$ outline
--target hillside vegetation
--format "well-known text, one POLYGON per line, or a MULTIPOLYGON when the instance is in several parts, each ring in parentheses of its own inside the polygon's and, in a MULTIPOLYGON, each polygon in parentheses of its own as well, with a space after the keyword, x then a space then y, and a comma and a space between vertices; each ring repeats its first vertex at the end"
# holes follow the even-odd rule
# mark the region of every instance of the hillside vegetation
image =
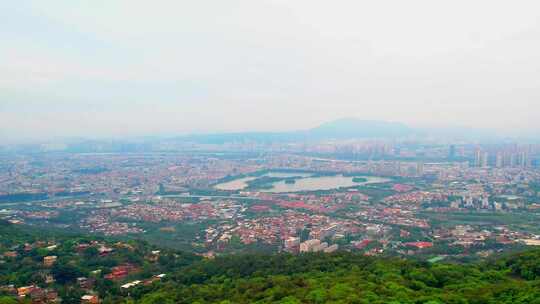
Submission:
POLYGON ((540 251, 536 250, 480 264, 431 264, 392 258, 381 258, 367 257, 350 253, 338 253, 330 255, 314 254, 297 256, 285 255, 263 256, 265 255, 231 256, 197 262, 173 276, 172 280, 152 291, 147 290, 137 303, 356 303, 468 303, 472 304, 489 303, 540 303, 540 251))
MULTIPOLYGON (((516 303, 540 303, 540 250, 533 250, 472 264, 435 264, 392 257, 369 257, 354 253, 342 252, 331 254, 305 254, 296 256, 287 254, 263 255, 254 254, 221 256, 215 259, 206 259, 182 252, 161 249, 139 241, 120 242, 116 240, 40 231, 27 227, 0 223, 0 287, 12 284, 17 287, 33 284, 58 291, 63 303, 79 303, 82 295, 88 293, 98 293, 103 303, 283 303, 459 303, 467 304, 516 303), (124 278, 109 281, 106 275, 111 273, 116 265, 133 265, 135 271, 124 278), (133 280, 144 280, 160 273, 166 273, 165 279, 123 290, 119 286, 133 280), (76 284, 78 277, 94 277, 92 290, 82 288, 76 284), (43 262, 44 256, 56 255, 58 259, 53 267, 44 267, 43 262), (107 254, 98 254, 97 249, 106 247, 113 250, 107 254), (47 284, 43 279, 48 275, 54 276, 55 281, 47 284), (8 252, 16 253, 16 257, 7 257, 8 252), (160 249, 159 258, 151 258, 160 249), (99 275, 91 275, 96 270, 100 270, 99 275)), ((0 303, 12 303, 16 296, 0 290, 0 303)))

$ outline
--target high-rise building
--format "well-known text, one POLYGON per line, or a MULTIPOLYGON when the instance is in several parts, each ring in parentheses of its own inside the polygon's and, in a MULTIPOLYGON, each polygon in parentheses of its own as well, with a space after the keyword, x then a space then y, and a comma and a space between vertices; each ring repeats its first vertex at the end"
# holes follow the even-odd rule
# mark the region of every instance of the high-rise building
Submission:
POLYGON ((416 172, 419 177, 422 177, 424 174, 424 163, 421 161, 420 160, 417 164, 417 168, 416 172))
POLYGON ((451 145, 450 144, 448 157, 450 160, 455 159, 456 155, 456 147, 455 145, 451 145))
POLYGON ((489 209, 490 205, 490 203, 488 197, 483 197, 482 200, 482 209, 489 209))
POLYGON ((530 166, 531 164, 528 152, 524 151, 520 153, 518 158, 519 166, 523 168, 531 167, 530 166))
POLYGON ((484 152, 482 156, 482 167, 484 167, 485 168, 489 166, 489 156, 488 152, 484 152))
POLYGON ((475 157, 474 166, 477 167, 481 167, 482 161, 482 152, 478 147, 475 152, 475 157))
POLYGON ((496 166, 497 168, 501 168, 504 167, 504 154, 503 156, 502 152, 498 152, 496 156, 496 166))
POLYGON ((517 165, 517 159, 516 154, 512 153, 511 155, 510 153, 509 160, 509 166, 512 167, 516 167, 517 165))
POLYGON ((477 149, 475 155, 475 166, 478 167, 488 167, 489 156, 488 152, 482 151, 481 149, 477 149))

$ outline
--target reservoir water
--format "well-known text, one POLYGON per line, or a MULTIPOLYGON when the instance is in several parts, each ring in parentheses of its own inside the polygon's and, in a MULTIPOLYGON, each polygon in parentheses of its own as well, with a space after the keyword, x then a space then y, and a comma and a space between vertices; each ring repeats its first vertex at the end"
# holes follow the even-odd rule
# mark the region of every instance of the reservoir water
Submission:
MULTIPOLYGON (((276 193, 298 192, 309 191, 328 190, 351 187, 369 184, 389 182, 389 179, 380 177, 366 176, 361 176, 367 181, 361 182, 353 182, 354 177, 340 175, 324 176, 313 176, 309 173, 279 172, 270 172, 262 176, 286 178, 287 177, 300 177, 295 180, 295 183, 286 183, 286 181, 279 181, 272 184, 272 188, 260 190, 263 192, 276 193)), ((217 189, 222 190, 233 191, 245 189, 248 185, 247 183, 260 177, 244 177, 213 186, 217 189)))
POLYGON ((362 182, 354 182, 353 177, 349 177, 341 175, 337 175, 333 176, 309 177, 296 180, 295 184, 289 184, 284 181, 281 181, 274 183, 272 188, 261 190, 263 192, 277 193, 298 192, 308 191, 329 190, 363 185, 377 183, 381 183, 389 181, 389 179, 378 177, 363 177, 368 181, 362 182))

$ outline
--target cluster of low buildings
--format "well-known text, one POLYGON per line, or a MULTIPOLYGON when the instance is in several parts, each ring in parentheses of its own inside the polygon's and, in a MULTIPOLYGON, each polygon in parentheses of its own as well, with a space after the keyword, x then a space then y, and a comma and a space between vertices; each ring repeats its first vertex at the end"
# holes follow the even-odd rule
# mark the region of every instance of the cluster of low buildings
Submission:
MULTIPOLYGON (((289 252, 299 252, 300 241, 300 237, 306 237, 310 239, 341 239, 348 235, 357 235, 365 230, 365 226, 358 222, 353 220, 332 218, 326 215, 314 214, 310 214, 292 210, 288 210, 277 216, 266 216, 248 219, 239 219, 233 223, 229 223, 212 227, 206 229, 206 243, 207 247, 217 247, 217 249, 222 249, 226 247, 233 237, 238 237, 241 243, 247 245, 255 243, 262 243, 275 246, 289 252)), ((329 246, 331 252, 338 247, 329 246)), ((325 248, 321 247, 321 251, 325 248)))
POLYGON ((423 218, 419 218, 411 206, 401 206, 387 207, 383 205, 373 206, 365 207, 361 210, 351 215, 368 222, 381 222, 390 225, 396 225, 426 229, 431 227, 429 220, 423 218))
POLYGON ((382 203, 393 204, 412 204, 419 205, 425 203, 430 203, 433 201, 446 201, 449 197, 444 193, 429 191, 414 191, 412 192, 400 193, 395 195, 389 196, 383 199, 382 203))
POLYGON ((522 244, 530 246, 540 246, 540 235, 535 235, 528 232, 518 231, 512 230, 506 226, 496 226, 488 227, 484 226, 458 225, 451 228, 444 228, 433 230, 433 238, 438 241, 443 241, 448 243, 453 246, 469 247, 479 245, 484 245, 486 241, 491 240, 498 244, 503 245, 522 244))
POLYGON ((171 199, 159 200, 154 202, 145 202, 123 205, 113 208, 105 208, 92 210, 89 216, 82 220, 81 227, 93 232, 100 233, 107 235, 118 235, 132 233, 141 233, 145 232, 135 224, 139 221, 157 223, 166 222, 197 221, 213 219, 231 219, 247 209, 243 205, 233 200, 204 201, 196 204, 188 203, 180 203, 171 199))
MULTIPOLYGON (((38 240, 32 243, 16 244, 7 250, 3 249, 0 255, 0 264, 14 263, 18 259, 25 259, 30 256, 35 261, 32 251, 39 250, 49 252, 50 255, 45 255, 35 266, 35 272, 32 277, 42 277, 42 287, 36 283, 25 286, 7 285, 0 285, 0 293, 17 298, 21 303, 44 304, 61 303, 62 299, 55 287, 56 278, 53 267, 59 262, 61 253, 57 248, 64 247, 64 243, 58 243, 52 240, 38 240)), ((129 277, 135 275, 139 275, 143 267, 126 261, 125 263, 112 267, 108 273, 102 275, 102 268, 89 272, 87 277, 78 277, 71 284, 70 288, 78 288, 84 294, 79 301, 83 304, 97 304, 102 302, 95 289, 97 280, 101 278, 121 284, 129 277)), ((109 243, 101 241, 89 241, 69 244, 73 251, 69 254, 82 255, 87 255, 90 248, 94 248, 97 259, 104 258, 113 254, 118 250, 136 251, 135 247, 125 242, 109 243)), ((137 281, 123 283, 121 290, 127 290, 138 285, 149 285, 165 278, 166 274, 159 274, 137 281)), ((156 263, 162 251, 154 250, 145 253, 144 258, 146 263, 156 263)))
POLYGON ((148 279, 144 280, 136 280, 125 284, 120 287, 124 290, 128 290, 134 287, 141 285, 147 286, 152 284, 165 278, 166 274, 158 274, 160 275, 155 275, 148 279))
POLYGON ((94 212, 80 223, 80 227, 92 233, 98 233, 109 236, 116 235, 135 234, 144 232, 143 229, 138 227, 136 223, 132 223, 122 222, 114 220, 106 213, 101 210, 94 212))
POLYGON ((18 288, 13 285, 7 285, 3 286, 0 286, 0 291, 6 294, 14 296, 21 302, 29 301, 33 304, 46 304, 61 303, 61 299, 58 294, 56 290, 49 288, 43 288, 36 285, 31 285, 18 287, 18 288))

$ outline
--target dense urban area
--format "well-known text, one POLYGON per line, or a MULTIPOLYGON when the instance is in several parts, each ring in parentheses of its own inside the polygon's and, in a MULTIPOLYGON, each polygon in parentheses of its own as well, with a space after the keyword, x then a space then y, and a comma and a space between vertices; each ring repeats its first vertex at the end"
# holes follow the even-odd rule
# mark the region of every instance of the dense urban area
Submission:
POLYGON ((540 269, 532 251, 540 242, 540 145, 504 144, 433 143, 363 140, 308 143, 265 144, 249 143, 172 145, 161 143, 153 147, 99 142, 73 147, 55 144, 26 147, 4 147, 0 155, 0 219, 2 223, 0 250, 0 303, 24 302, 33 303, 170 303, 230 303, 274 302, 285 303, 388 303, 395 300, 399 303, 489 303, 490 296, 505 303, 537 303, 540 269), (446 290, 447 282, 442 282, 442 270, 456 274, 447 280, 477 280, 485 284, 518 284, 512 288, 529 288, 537 293, 520 291, 502 301, 494 291, 476 302, 468 291, 446 290), (385 287, 394 291, 373 290, 375 281, 343 278, 380 271, 389 275, 401 267, 411 268, 401 279, 388 278, 385 287), (268 263, 285 264, 300 271, 271 270, 268 263), (219 273, 227 263, 236 265, 237 274, 219 273), (372 269, 349 268, 354 263, 375 263, 372 269), (528 285, 504 271, 505 267, 525 279, 535 282, 528 285), (319 262, 311 271, 302 268, 306 260, 319 262), (173 289, 174 284, 198 285, 190 289, 173 289), (358 295, 350 291, 355 283, 364 286, 358 295), (313 271, 329 271, 329 276, 319 277, 313 271), (319 289, 330 283, 332 295, 319 289), (221 289, 222 293, 212 295, 211 288, 221 289), (413 277, 415 286, 404 284, 413 277))

